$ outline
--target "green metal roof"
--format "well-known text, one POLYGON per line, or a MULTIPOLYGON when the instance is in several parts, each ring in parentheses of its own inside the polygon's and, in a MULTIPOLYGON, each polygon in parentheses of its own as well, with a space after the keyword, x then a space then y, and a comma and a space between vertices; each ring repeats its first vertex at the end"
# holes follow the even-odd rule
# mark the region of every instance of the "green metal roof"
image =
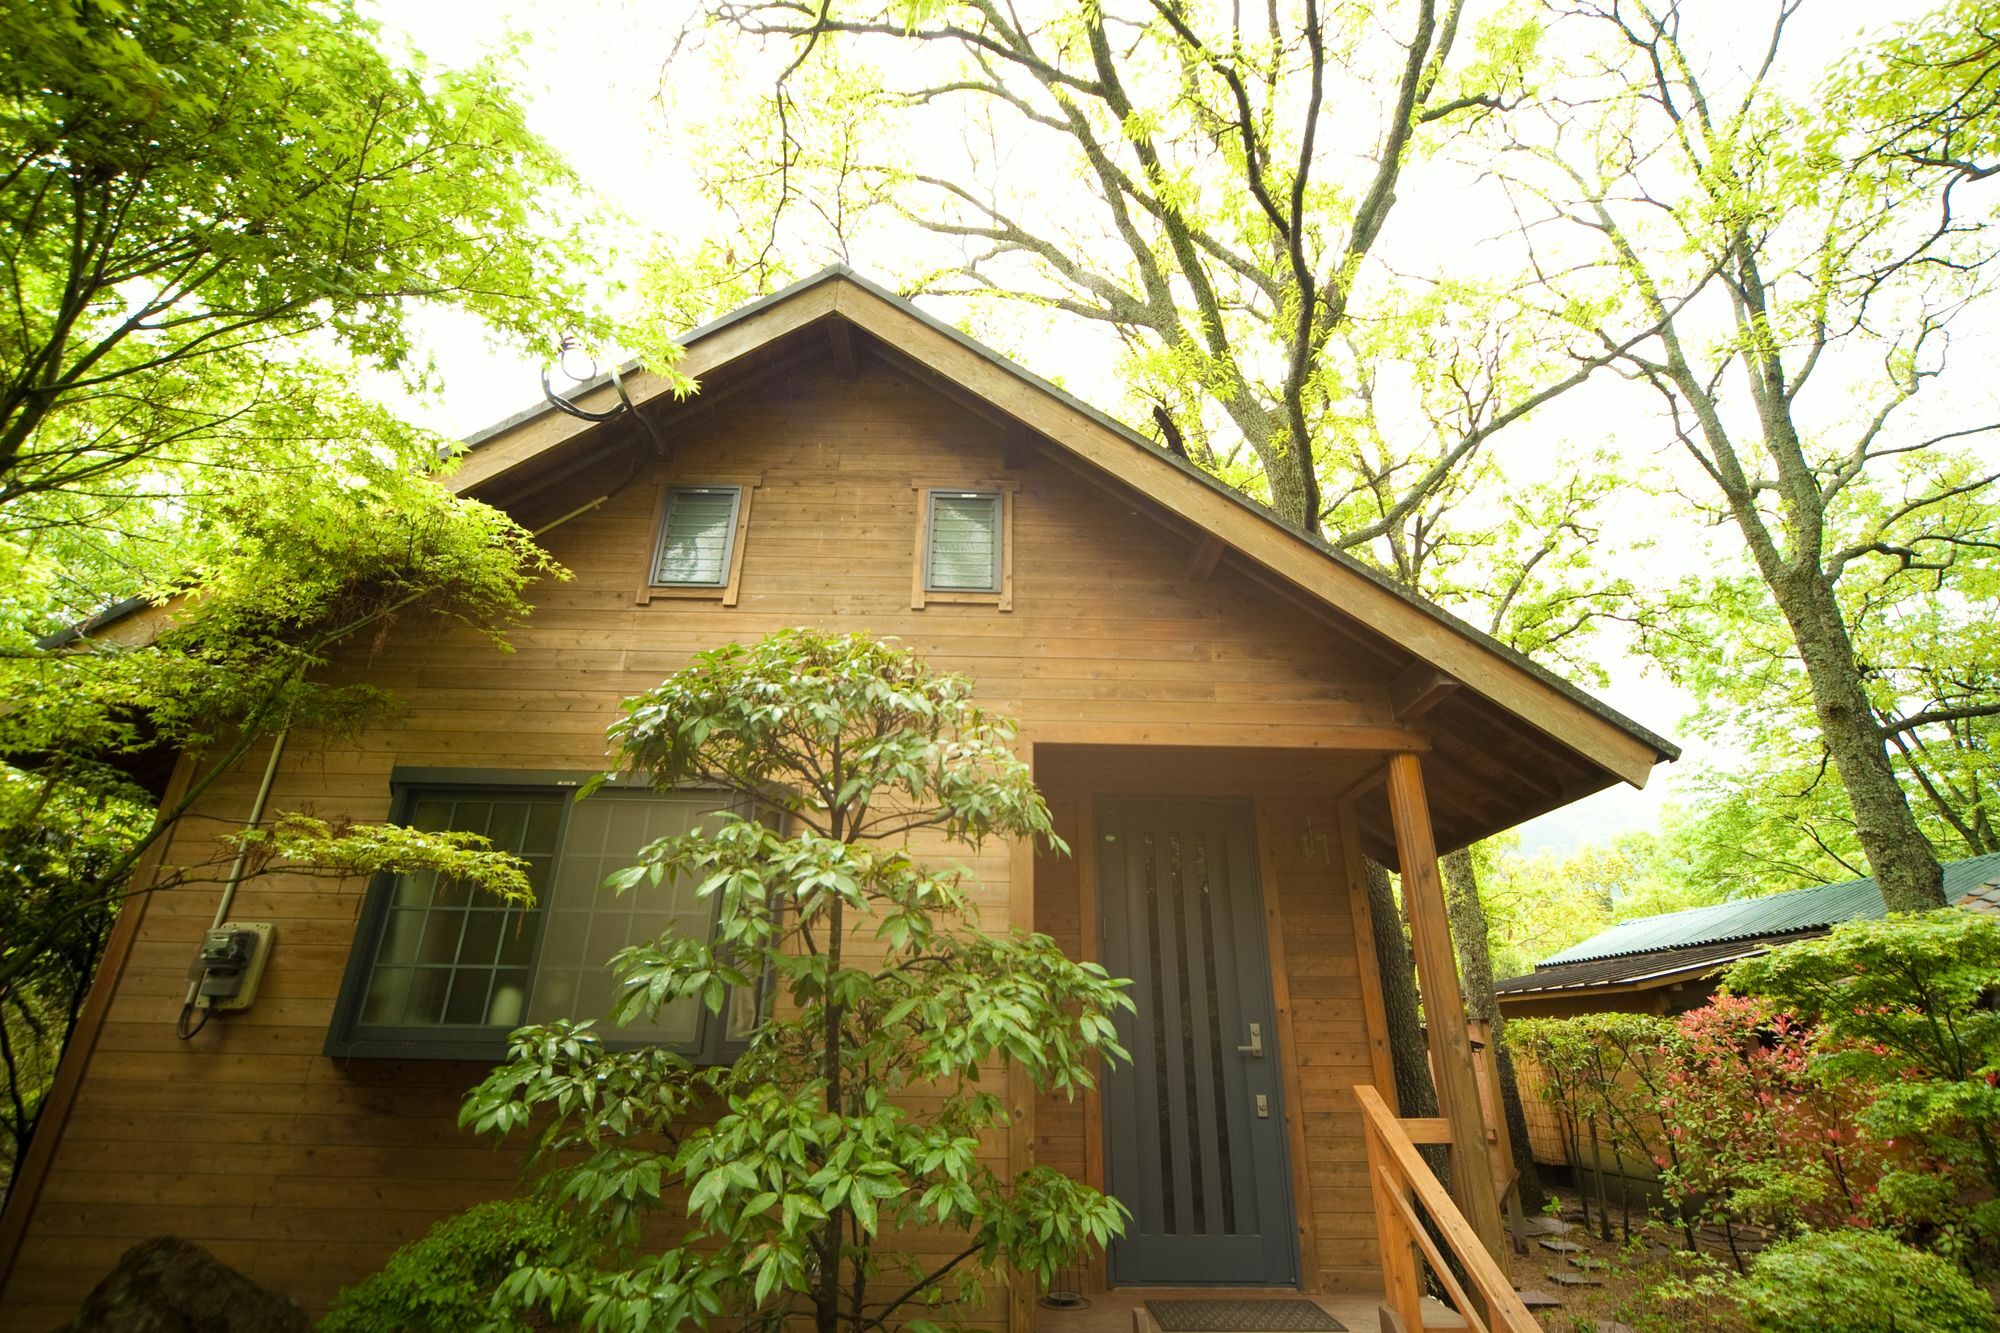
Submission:
MULTIPOLYGON (((1870 877, 1629 920, 1538 962, 1537 968, 1705 944, 1822 929, 1846 920, 1881 918, 1887 914, 1876 879, 1870 877)), ((1989 881, 2000 879, 2000 853, 1961 860, 1943 866, 1945 898, 1954 905, 1989 881)))

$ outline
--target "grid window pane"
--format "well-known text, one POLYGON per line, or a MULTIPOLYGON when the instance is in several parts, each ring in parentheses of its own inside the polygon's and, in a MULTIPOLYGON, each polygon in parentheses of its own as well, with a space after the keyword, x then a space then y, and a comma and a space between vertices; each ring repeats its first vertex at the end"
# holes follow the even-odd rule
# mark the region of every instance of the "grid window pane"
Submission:
POLYGON ((456 1026, 485 1025, 486 1004, 492 981, 492 970, 485 968, 461 968, 454 971, 446 1007, 444 1022, 456 1026))
POLYGON ((532 926, 534 915, 526 911, 513 911, 503 914, 501 924, 501 938, 497 962, 504 967, 525 967, 532 959, 537 935, 532 926))
POLYGON ((489 1040, 525 1023, 595 1019, 612 1042, 659 1042, 713 1058, 723 1043, 745 1040, 760 1019, 756 990, 729 994, 722 1015, 711 1019, 697 1000, 675 1003, 652 1019, 618 1027, 607 1022, 618 993, 609 962, 621 949, 681 934, 707 939, 714 925, 714 903, 697 897, 691 879, 645 880, 621 893, 601 887, 608 876, 637 863, 641 849, 660 838, 688 832, 729 803, 714 793, 604 792, 580 803, 556 793, 507 794, 492 788, 460 795, 426 794, 411 803, 411 817, 434 831, 471 831, 527 861, 537 900, 533 908, 510 907, 479 891, 439 881, 433 873, 398 876, 385 888, 374 952, 352 1018, 355 1039, 456 1043, 489 1040))
POLYGON ((422 910, 408 910, 399 908, 389 912, 377 956, 378 964, 413 964, 417 958, 417 944, 423 930, 425 914, 422 910))
POLYGON ((360 1021, 364 1026, 392 1026, 400 1023, 410 983, 411 969, 404 967, 378 965, 371 976, 368 990, 362 1006, 360 1021))
POLYGON ((448 799, 425 798, 416 802, 409 820, 410 827, 420 831, 433 832, 447 830, 450 826, 456 804, 448 799))
MULTIPOLYGON (((529 1006, 529 1020, 606 1018, 617 996, 609 961, 618 951, 676 932, 706 939, 712 918, 712 904, 696 897, 694 882, 669 876, 656 886, 646 879, 619 894, 601 887, 606 876, 636 864, 641 848, 663 837, 687 832, 723 805, 715 796, 637 797, 602 794, 573 808, 548 917, 548 933, 529 1006)), ((606 1027, 606 1034, 620 1040, 647 1040, 684 1046, 696 1040, 701 1018, 700 1003, 690 1000, 664 1006, 651 1022, 636 1020, 622 1028, 606 1027)))
POLYGON ((734 487, 670 488, 652 582, 657 585, 721 586, 726 583, 741 489, 734 487))
POLYGON ((938 591, 998 591, 1000 586, 1001 498, 996 492, 930 492, 926 570, 926 588, 938 591))
POLYGON ((496 961, 506 917, 514 914, 491 908, 471 911, 467 916, 465 931, 460 942, 458 961, 464 964, 484 966, 492 964, 496 961))
POLYGON ((405 1026, 433 1026, 442 1022, 444 1005, 447 997, 452 973, 448 968, 420 968, 412 971, 402 1021, 405 1026))
MULTIPOLYGON (((521 972, 533 950, 532 910, 506 907, 482 892, 426 873, 398 876, 389 889, 389 906, 358 1023, 364 1027, 439 1029, 484 1029, 494 1021, 490 1013, 507 1005, 495 977, 505 968, 516 994, 511 1002, 518 1014, 526 976, 521 972)), ((526 858, 531 881, 546 882, 555 856, 561 809, 559 796, 469 797, 425 796, 412 806, 411 823, 428 831, 466 831, 487 836, 496 848, 526 858)))
POLYGON ((519 1026, 522 1021, 529 981, 528 973, 524 970, 502 970, 495 973, 493 988, 489 999, 486 1020, 489 1025, 510 1029, 519 1026))

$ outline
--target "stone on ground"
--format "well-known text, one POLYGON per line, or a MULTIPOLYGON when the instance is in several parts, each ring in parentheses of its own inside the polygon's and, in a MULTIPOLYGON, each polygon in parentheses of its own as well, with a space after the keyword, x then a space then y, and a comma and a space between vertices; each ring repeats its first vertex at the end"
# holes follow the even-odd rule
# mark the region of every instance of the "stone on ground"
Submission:
POLYGON ((304 1311, 287 1298, 264 1289, 196 1244, 176 1237, 161 1237, 139 1243, 124 1254, 114 1268, 89 1294, 75 1319, 60 1333, 310 1333, 311 1323, 304 1311))

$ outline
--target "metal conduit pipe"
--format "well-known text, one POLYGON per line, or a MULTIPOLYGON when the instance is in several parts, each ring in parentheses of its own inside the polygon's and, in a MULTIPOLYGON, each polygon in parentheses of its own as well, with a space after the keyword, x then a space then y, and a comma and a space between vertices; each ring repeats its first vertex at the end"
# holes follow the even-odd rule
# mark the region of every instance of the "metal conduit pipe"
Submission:
MULTIPOLYGON (((277 733, 250 813, 242 831, 246 834, 261 825, 290 729, 289 724, 277 733)), ((227 920, 237 890, 243 878, 249 853, 248 843, 241 843, 234 857, 209 929, 215 931, 227 920)), ((207 1021, 205 1015, 202 1023, 189 1027, 199 993, 200 977, 190 978, 182 1012, 176 1026, 177 1035, 184 1040, 190 1039, 207 1021)))

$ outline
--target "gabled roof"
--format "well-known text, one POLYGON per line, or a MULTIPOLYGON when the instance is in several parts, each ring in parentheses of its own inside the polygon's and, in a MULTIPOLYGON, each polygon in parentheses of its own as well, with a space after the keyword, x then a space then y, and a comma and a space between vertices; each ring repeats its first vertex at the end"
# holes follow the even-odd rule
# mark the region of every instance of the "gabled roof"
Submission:
MULTIPOLYGON (((1653 764, 1678 757, 1679 747, 1351 556, 1285 522, 1278 515, 997 352, 840 264, 835 265, 686 334, 678 372, 700 379, 819 322, 855 328, 1118 483, 1127 486, 1349 619, 1359 622, 1545 735, 1607 777, 1642 786, 1653 764)), ((450 484, 461 493, 484 492, 594 427, 544 405, 522 411, 470 437, 450 484)), ((621 373, 624 392, 636 406, 670 395, 666 379, 635 368, 621 373)), ((578 389, 571 400, 587 410, 606 411, 619 401, 608 375, 578 389)), ((1577 788, 1564 784, 1544 801, 1547 809, 1605 784, 1577 788)))
MULTIPOLYGON (((1877 880, 1868 877, 1625 921, 1541 961, 1534 973, 1496 983, 1496 990, 1537 989, 1514 984, 1539 981, 1546 970, 1599 960, 1633 957, 1633 966, 1648 966, 1651 955, 1671 950, 1708 949, 1737 942, 1823 930, 1842 921, 1883 918, 1887 913, 1877 880)), ((1943 867, 1945 898, 1951 904, 1987 905, 1989 884, 2000 879, 2000 853, 1954 861, 1943 867)))

